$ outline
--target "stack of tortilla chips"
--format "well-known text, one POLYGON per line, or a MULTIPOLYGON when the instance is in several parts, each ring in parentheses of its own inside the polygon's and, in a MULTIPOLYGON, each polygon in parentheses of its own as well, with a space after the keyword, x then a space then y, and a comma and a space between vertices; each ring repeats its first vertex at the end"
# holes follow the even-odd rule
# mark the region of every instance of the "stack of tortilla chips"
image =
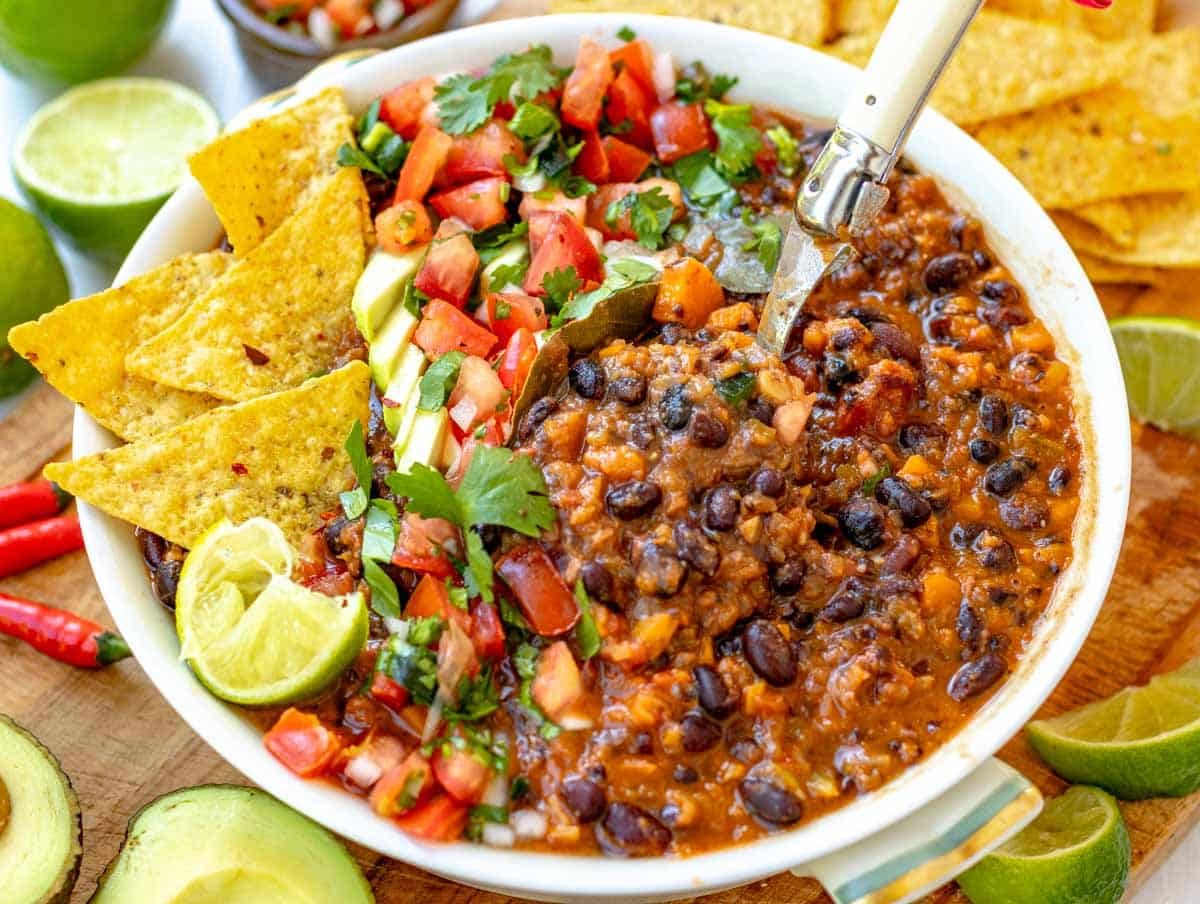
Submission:
POLYGON ((190 160, 191 169, 217 211, 232 250, 183 255, 119 287, 69 303, 10 332, 9 342, 59 390, 127 444, 103 453, 46 467, 47 476, 86 502, 188 548, 222 517, 237 521, 260 515, 274 520, 294 543, 320 524, 321 514, 336 508, 338 492, 353 484, 353 473, 343 445, 354 423, 368 417, 369 369, 342 345, 355 334, 349 301, 365 263, 370 224, 368 200, 359 170, 337 165, 337 148, 352 139, 352 120, 340 91, 333 88, 213 142, 190 160))
MULTIPOLYGON (((1156 285, 1170 280, 1190 285, 1200 269, 1200 27, 1155 33, 1158 0, 1118 0, 1107 10, 1086 9, 1066 0, 989 0, 933 95, 932 105, 968 131, 1012 171, 1055 218, 1094 281, 1156 285)), ((549 0, 552 11, 650 12, 703 18, 777 35, 822 49, 858 65, 865 64, 897 0, 805 0, 797 3, 745 0, 549 0)))

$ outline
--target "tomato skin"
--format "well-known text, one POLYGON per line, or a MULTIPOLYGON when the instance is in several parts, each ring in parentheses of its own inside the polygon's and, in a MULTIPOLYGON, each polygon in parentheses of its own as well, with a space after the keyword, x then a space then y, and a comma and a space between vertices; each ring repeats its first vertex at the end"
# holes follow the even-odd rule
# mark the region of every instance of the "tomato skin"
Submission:
POLYGON ((685 105, 673 102, 658 105, 650 115, 650 125, 657 154, 663 162, 670 163, 696 152, 710 147, 713 142, 708 120, 701 105, 697 103, 685 105))
POLYGON ((455 621, 468 634, 471 628, 471 618, 468 612, 453 605, 450 600, 445 580, 426 574, 418 584, 404 607, 405 618, 438 617, 448 622, 455 621))
POLYGON ((606 240, 625 239, 636 240, 637 236, 631 222, 631 216, 628 211, 622 213, 612 226, 606 220, 608 208, 611 204, 634 192, 643 193, 658 188, 674 207, 673 220, 678 220, 684 213, 682 191, 677 182, 662 178, 651 178, 634 183, 610 183, 601 187, 594 193, 588 196, 588 212, 587 225, 600 231, 606 240))
POLYGON ((604 149, 610 168, 610 179, 614 182, 634 182, 640 178, 652 160, 651 154, 614 136, 606 136, 603 140, 604 149))
POLYGON ((370 696, 382 705, 396 713, 400 713, 409 701, 409 692, 404 686, 383 672, 375 672, 369 690, 370 696))
POLYGON ((502 621, 496 607, 477 598, 470 607, 472 623, 471 638, 476 650, 476 654, 481 660, 500 659, 505 655, 505 635, 502 621))
POLYGON ((494 176, 465 184, 433 195, 430 199, 431 204, 441 217, 457 217, 476 232, 504 222, 508 216, 505 204, 509 191, 509 184, 505 178, 494 176))
POLYGON ((560 111, 563 121, 580 129, 595 131, 599 124, 604 97, 614 77, 614 69, 607 50, 597 42, 587 37, 582 37, 574 69, 564 85, 560 111))
POLYGON ((494 118, 483 126, 468 135, 455 136, 442 173, 442 180, 448 185, 458 185, 494 176, 503 177, 507 182, 509 175, 503 157, 510 155, 516 158, 517 162, 523 164, 526 159, 524 144, 501 120, 494 118))
MULTIPOLYGON (((447 302, 459 309, 463 308, 470 293, 480 261, 469 236, 463 233, 435 243, 430 248, 421 267, 414 280, 414 286, 429 297, 447 302)), ((436 196, 434 202, 437 207, 436 196)))
POLYGON ((510 338, 501 360, 498 374, 503 385, 513 393, 513 399, 520 394, 537 354, 536 340, 530 330, 522 328, 515 331, 510 338))
POLYGON ((422 201, 432 186, 435 178, 446 162, 452 143, 451 137, 435 127, 426 125, 420 129, 399 174, 394 200, 422 201))
MULTIPOLYGON (((587 208, 586 197, 569 198, 560 190, 555 190, 552 197, 539 198, 544 192, 523 194, 518 211, 521 220, 531 221, 536 214, 551 211, 560 211, 573 217, 581 223, 585 223, 587 208)), ((536 251, 531 237, 531 254, 536 251)), ((537 245, 545 238, 543 234, 538 240, 537 245)))
POLYGON ((425 352, 428 359, 432 361, 449 351, 456 350, 486 358, 498 342, 494 335, 456 307, 439 299, 435 299, 426 305, 422 319, 415 332, 413 341, 425 352))
POLYGON ((398 551, 392 556, 392 564, 404 568, 424 574, 444 579, 455 574, 455 570, 452 564, 443 556, 427 555, 414 555, 398 551))
POLYGON ((407 813, 394 819, 395 824, 407 832, 423 840, 448 842, 456 840, 461 836, 467 825, 469 817, 469 807, 459 803, 447 794, 438 794, 407 813))
POLYGON ((552 721, 558 721, 584 694, 580 672, 573 655, 565 642, 560 640, 543 650, 539 656, 531 690, 533 698, 552 721))
POLYGON ((631 143, 647 149, 653 145, 653 136, 650 126, 649 118, 650 110, 656 105, 656 97, 651 93, 647 94, 628 70, 623 70, 615 79, 610 89, 609 103, 606 112, 606 118, 615 126, 628 122, 631 126, 628 132, 624 134, 631 143))
POLYGON ((405 760, 385 772, 374 785, 368 799, 373 810, 379 815, 395 817, 419 808, 436 789, 432 767, 428 760, 417 751, 412 751, 405 760), (406 793, 411 800, 404 800, 406 793))
POLYGON ((496 562, 496 570, 512 590, 520 609, 533 630, 544 636, 558 636, 570 631, 578 621, 581 613, 577 602, 552 561, 542 547, 535 543, 527 543, 512 549, 496 562))
POLYGON ((447 755, 439 748, 432 759, 434 774, 438 782, 447 793, 458 802, 469 806, 479 803, 491 778, 491 770, 466 751, 454 750, 447 755))
POLYGON ((505 293, 489 293, 486 300, 488 320, 492 331, 506 347, 515 333, 522 328, 534 334, 547 328, 548 322, 544 306, 541 301, 524 294, 513 292, 505 293), (508 316, 502 318, 497 316, 497 308, 500 303, 508 305, 508 316))
POLYGON ((605 149, 598 134, 592 130, 584 133, 582 148, 574 163, 574 171, 593 183, 601 184, 610 180, 610 168, 605 149))
POLYGON ((416 201, 401 201, 380 212, 375 219, 375 227, 378 243, 384 250, 396 253, 402 253, 411 249, 415 245, 428 243, 432 239, 433 231, 432 223, 423 204, 416 201))
POLYGON ((264 743, 269 752, 294 773, 305 778, 317 776, 325 772, 335 759, 343 746, 341 739, 335 732, 323 725, 315 715, 288 707, 264 737, 264 743))
POLYGON ((496 373, 488 362, 481 357, 469 356, 462 361, 457 381, 446 403, 452 423, 463 436, 473 432, 476 427, 493 418, 504 406, 508 394, 496 373))
POLYGON ((406 140, 412 141, 421 129, 423 112, 434 99, 436 80, 430 76, 403 84, 384 95, 381 101, 380 119, 394 131, 406 140))
POLYGON ((543 284, 545 276, 555 271, 573 267, 578 278, 584 284, 602 282, 604 277, 602 258, 582 227, 572 216, 557 212, 537 214, 530 222, 530 234, 531 248, 535 246, 535 232, 544 232, 544 239, 536 247, 523 287, 526 293, 533 296, 542 296, 547 294, 543 284))
POLYGON ((621 67, 630 74, 649 97, 656 97, 656 92, 653 75, 654 55, 652 48, 645 40, 640 38, 629 42, 610 52, 610 59, 615 66, 621 67))
POLYGON ((323 7, 325 11, 337 26, 341 35, 345 40, 362 34, 369 29, 372 23, 370 19, 371 8, 367 0, 325 0, 323 7))

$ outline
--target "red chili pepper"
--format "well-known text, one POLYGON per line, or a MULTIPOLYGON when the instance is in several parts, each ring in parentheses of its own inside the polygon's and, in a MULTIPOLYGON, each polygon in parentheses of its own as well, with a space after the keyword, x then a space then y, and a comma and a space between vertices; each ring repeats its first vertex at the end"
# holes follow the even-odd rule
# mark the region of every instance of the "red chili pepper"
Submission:
POLYGON ((0 487, 0 528, 5 528, 57 515, 71 500, 72 496, 53 483, 47 480, 37 480, 28 482, 19 482, 0 487))
POLYGON ((0 593, 0 633, 24 641, 40 652, 58 661, 80 668, 99 668, 128 657, 131 651, 121 637, 98 624, 67 611, 0 593))
POLYGON ((1110 7, 1112 3, 1112 0, 1075 0, 1076 4, 1086 7, 1097 9, 1106 9, 1110 7))
POLYGON ((82 548, 83 542, 79 521, 75 515, 65 515, 25 524, 0 531, 0 578, 26 570, 40 563, 82 548))

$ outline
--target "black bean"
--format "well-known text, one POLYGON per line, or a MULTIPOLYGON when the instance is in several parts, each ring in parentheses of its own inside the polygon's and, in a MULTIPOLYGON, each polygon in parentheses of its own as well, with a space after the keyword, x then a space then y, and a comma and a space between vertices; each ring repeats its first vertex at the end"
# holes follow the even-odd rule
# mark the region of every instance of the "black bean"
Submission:
POLYGON ((726 531, 731 529, 736 525, 740 510, 740 494, 733 488, 727 485, 720 485, 710 490, 705 496, 704 505, 704 523, 707 528, 717 531, 726 531))
POLYGON ((661 329, 658 341, 662 344, 673 345, 683 342, 690 338, 691 334, 682 324, 675 322, 667 322, 661 329))
POLYGON ((877 484, 875 494, 877 500, 881 503, 897 509, 905 526, 910 528, 919 526, 927 521, 932 514, 932 508, 928 502, 909 486, 902 477, 886 477, 877 484))
POLYGON ((925 454, 937 451, 946 441, 946 431, 937 424, 922 423, 918 422, 906 425, 901 428, 898 435, 899 444, 904 451, 925 454))
POLYGON ((747 402, 747 411, 752 417, 769 426, 773 425, 774 407, 770 403, 761 397, 754 397, 747 402))
POLYGON ((623 520, 629 520, 649 514, 660 504, 662 497, 661 488, 655 483, 649 481, 633 480, 612 487, 607 493, 605 498, 608 509, 614 516, 623 520))
POLYGON ((568 807, 580 823, 590 823, 600 818, 604 813, 607 803, 604 788, 587 778, 573 776, 566 779, 562 784, 563 797, 568 807))
POLYGON ((672 836, 671 830, 652 814, 638 806, 620 802, 615 802, 608 805, 601 822, 597 824, 596 835, 601 846, 607 853, 628 856, 653 856, 663 854, 671 844, 672 836))
POLYGON ((739 790, 743 804, 752 815, 766 822, 781 825, 785 825, 797 822, 803 816, 803 806, 798 796, 771 779, 749 775, 739 784, 739 790))
POLYGON ((770 498, 778 498, 783 495, 786 489, 786 481, 783 475, 779 470, 768 467, 763 467, 752 475, 749 481, 750 489, 770 498))
POLYGON ((649 732, 641 731, 632 738, 630 746, 631 752, 638 755, 647 756, 654 753, 653 737, 649 732))
POLYGON ((797 669, 790 647, 777 627, 766 620, 756 620, 748 625, 743 632, 743 653, 748 663, 755 672, 772 686, 781 687, 791 684, 796 679, 797 669))
POLYGON ((548 397, 543 397, 532 404, 524 416, 519 433, 519 438, 523 441, 531 438, 536 431, 547 418, 559 410, 558 402, 548 397))
POLYGON ((982 620, 976 610, 971 606, 967 600, 962 600, 956 620, 956 632, 965 648, 974 649, 978 646, 984 627, 982 620))
POLYGON ((953 252, 934 257, 924 268, 924 282, 930 292, 936 294, 956 289, 969 279, 975 272, 975 264, 969 255, 953 252))
POLYGON ((605 603, 614 601, 614 581, 611 573, 601 562, 588 562, 582 566, 580 574, 585 590, 591 598, 605 603))
POLYGON ((694 406, 686 386, 682 384, 672 384, 664 393, 658 407, 660 419, 664 426, 671 430, 681 430, 686 428, 692 417, 694 406))
POLYGON ((977 523, 961 523, 953 525, 949 535, 950 544, 957 549, 964 549, 971 545, 984 529, 985 525, 977 523))
POLYGON ((726 718, 736 710, 739 696, 731 690, 717 670, 709 665, 700 665, 693 668, 692 675, 696 685, 697 698, 701 706, 712 716, 719 719, 726 718))
POLYGON ((644 376, 637 375, 618 378, 612 382, 611 387, 614 396, 623 403, 631 406, 640 404, 645 400, 647 393, 647 382, 644 376))
POLYGON ((899 574, 909 569, 919 558, 921 547, 916 538, 909 534, 902 534, 884 556, 881 570, 884 575, 899 574))
POLYGON ((749 738, 742 738, 730 744, 730 755, 737 761, 746 765, 751 765, 757 762, 762 756, 762 751, 757 742, 749 738))
POLYGON ((977 315, 981 321, 1002 331, 1006 331, 1012 327, 1028 323, 1028 317, 1019 307, 1002 304, 994 304, 983 303, 977 310, 977 315))
POLYGON ((842 583, 819 613, 821 619, 836 623, 843 623, 858 617, 864 612, 870 596, 870 587, 859 579, 852 576, 842 583))
POLYGON ((1056 495, 1060 495, 1065 492, 1071 481, 1072 477, 1070 469, 1064 466, 1056 466, 1050 473, 1047 479, 1047 484, 1050 492, 1056 495))
POLYGON ((680 784, 692 784, 699 780, 699 773, 693 768, 684 764, 680 763, 674 766, 672 776, 675 781, 680 784))
POLYGON ((705 576, 712 577, 719 568, 721 557, 718 547, 697 527, 690 523, 681 521, 676 524, 673 535, 678 551, 679 558, 705 576))
POLYGON ((982 285, 980 294, 985 299, 992 302, 1010 305, 1018 305, 1021 300, 1021 294, 1019 288, 1009 280, 987 280, 982 285))
POLYGON ((858 498, 847 502, 838 513, 838 523, 843 533, 852 544, 864 550, 873 550, 884 542, 886 523, 882 510, 876 503, 868 499, 858 498))
POLYGON ((651 542, 643 545, 638 563, 637 584, 639 591, 664 597, 672 595, 677 592, 687 578, 688 567, 679 557, 673 548, 661 543, 651 542))
POLYGON ((771 583, 775 592, 781 594, 793 594, 799 591, 803 586, 807 569, 804 559, 793 557, 775 566, 771 573, 771 583))
POLYGON ((725 445, 729 437, 729 431, 726 425, 718 418, 704 411, 696 412, 692 418, 689 430, 689 437, 696 446, 703 448, 716 449, 725 445))
POLYGON ((862 376, 842 358, 834 355, 826 355, 823 360, 822 372, 828 392, 835 393, 844 386, 862 381, 862 376))
POLYGON ((606 378, 604 370, 598 363, 589 358, 585 358, 572 363, 568 373, 568 381, 571 389, 583 398, 592 399, 598 399, 604 395, 606 384, 606 378))
POLYGON ((1016 555, 1012 545, 997 532, 988 529, 983 531, 977 536, 972 544, 972 548, 983 566, 996 571, 1011 571, 1016 566, 1016 555))
POLYGON ((982 272, 988 270, 992 265, 992 260, 989 254, 980 248, 972 252, 972 258, 977 269, 982 272))
POLYGON ((981 399, 979 405, 979 417, 981 425, 992 434, 1003 434, 1009 427, 1009 414, 1007 404, 1003 398, 989 393, 981 399))
POLYGON ((709 750, 721 740, 722 734, 721 727, 700 713, 689 713, 683 717, 680 724, 682 748, 689 753, 699 753, 709 750))
POLYGON ((1000 503, 999 510, 1000 518, 1003 524, 1013 530, 1029 531, 1038 530, 1044 528, 1048 521, 1048 509, 1042 503, 1029 499, 1021 500, 1005 500, 1000 503))
POLYGON ((1018 457, 1014 457, 990 465, 984 476, 984 487, 988 492, 1001 497, 1008 496, 1022 485, 1033 474, 1033 466, 1028 460, 1018 457))
POLYGON ((920 348, 917 342, 904 330, 890 323, 874 323, 869 326, 877 344, 888 351, 893 358, 905 360, 915 365, 920 365, 920 348))
POLYGON ((950 697, 956 701, 960 702, 984 692, 999 680, 1007 672, 1007 664, 1004 659, 992 652, 963 664, 950 679, 947 690, 950 697))
POLYGON ((968 446, 971 458, 979 464, 990 464, 998 458, 1001 452, 1000 446, 992 440, 981 438, 975 438, 970 441, 968 446))

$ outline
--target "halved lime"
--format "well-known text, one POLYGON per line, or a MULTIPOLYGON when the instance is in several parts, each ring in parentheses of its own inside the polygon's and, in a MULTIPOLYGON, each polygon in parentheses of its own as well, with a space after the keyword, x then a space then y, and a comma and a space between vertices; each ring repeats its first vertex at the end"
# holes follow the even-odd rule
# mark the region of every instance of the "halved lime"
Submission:
POLYGON ((94 82, 71 89, 39 110, 27 123, 13 148, 13 172, 20 187, 46 218, 62 229, 81 250, 115 260, 126 254, 154 214, 187 175, 187 156, 214 138, 220 129, 217 114, 203 98, 184 86, 166 80, 143 78, 120 78, 94 82))
POLYGON ((1113 319, 1110 324, 1124 376, 1131 412, 1135 417, 1162 429, 1200 439, 1200 345, 1200 320, 1163 316, 1132 316, 1113 319))
POLYGON ((1152 678, 1146 686, 1127 688, 1112 696, 1051 719, 1033 721, 1027 728, 1028 739, 1036 751, 1057 773, 1072 782, 1095 784, 1126 800, 1163 796, 1182 796, 1200 788, 1200 658, 1174 672, 1152 678))
POLYGON ((1076 785, 1059 797, 1047 802, 1042 813, 1026 828, 958 878, 959 885, 974 904, 1116 904, 1123 896, 1131 861, 1131 844, 1123 819, 1114 799, 1100 789, 1076 785))
POLYGON ((264 518, 253 518, 237 526, 223 520, 207 532, 188 555, 181 570, 176 597, 176 624, 182 655, 202 683, 216 696, 234 703, 256 706, 285 704, 312 697, 329 685, 348 667, 367 642, 368 611, 361 593, 332 597, 311 591, 289 578, 295 555, 277 525, 264 518))

